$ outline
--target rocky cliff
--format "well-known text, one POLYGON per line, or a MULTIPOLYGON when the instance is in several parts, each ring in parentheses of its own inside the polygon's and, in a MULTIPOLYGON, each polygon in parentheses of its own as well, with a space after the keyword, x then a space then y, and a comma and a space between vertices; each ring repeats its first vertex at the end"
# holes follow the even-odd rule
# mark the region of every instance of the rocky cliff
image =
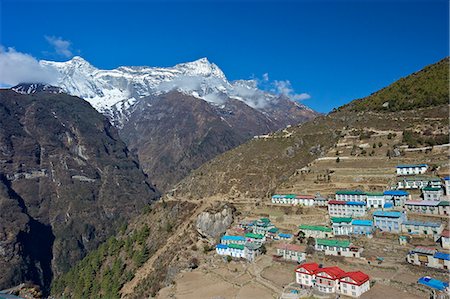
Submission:
POLYGON ((0 90, 0 270, 0 290, 25 281, 30 281, 38 284, 47 291, 53 275, 65 272, 76 262, 117 230, 120 225, 139 213, 144 206, 157 198, 158 193, 141 170, 137 161, 130 153, 114 127, 105 118, 82 99, 62 94, 42 91, 31 94, 21 94, 12 90, 0 90))

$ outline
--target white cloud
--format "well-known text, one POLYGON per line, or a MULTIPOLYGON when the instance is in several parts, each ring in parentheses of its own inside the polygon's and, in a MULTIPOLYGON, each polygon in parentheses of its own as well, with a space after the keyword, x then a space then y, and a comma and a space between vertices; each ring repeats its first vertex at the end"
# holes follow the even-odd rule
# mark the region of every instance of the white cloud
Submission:
POLYGON ((56 82, 58 75, 55 70, 41 65, 39 63, 35 58, 28 54, 18 52, 13 48, 8 48, 6 49, 0 45, 0 85, 7 86, 13 86, 22 83, 44 83, 53 84, 56 82))
POLYGON ((263 81, 269 81, 269 77, 268 73, 264 73, 263 76, 263 81))
POLYGON ((53 46, 56 53, 57 54, 66 58, 69 58, 73 56, 73 54, 71 50, 70 51, 71 46, 71 42, 67 40, 63 40, 61 37, 49 36, 45 36, 45 38, 49 44, 53 46))
POLYGON ((310 94, 304 93, 298 94, 294 92, 294 90, 289 80, 282 80, 280 81, 276 80, 273 82, 274 88, 274 92, 278 94, 284 95, 295 101, 300 101, 305 100, 311 98, 310 94))

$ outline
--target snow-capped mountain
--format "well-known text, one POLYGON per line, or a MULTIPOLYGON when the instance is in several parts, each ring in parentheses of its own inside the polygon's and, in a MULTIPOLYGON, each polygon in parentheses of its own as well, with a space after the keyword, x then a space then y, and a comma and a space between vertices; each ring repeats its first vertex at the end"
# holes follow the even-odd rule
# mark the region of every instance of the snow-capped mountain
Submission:
MULTIPOLYGON (((177 90, 189 95, 199 98, 218 106, 222 105, 230 98, 239 100, 251 107, 262 111, 278 101, 278 96, 258 89, 256 81, 248 80, 228 81, 225 75, 218 66, 204 58, 191 62, 178 64, 172 67, 123 66, 110 70, 102 70, 95 67, 81 57, 77 56, 66 62, 40 61, 41 65, 54 69, 59 73, 57 85, 69 94, 78 96, 90 102, 92 106, 102 113, 110 117, 113 122, 120 127, 129 114, 132 106, 141 98, 152 95, 158 95, 173 90, 177 90)), ((303 105, 297 104, 302 109, 310 109, 303 105)))

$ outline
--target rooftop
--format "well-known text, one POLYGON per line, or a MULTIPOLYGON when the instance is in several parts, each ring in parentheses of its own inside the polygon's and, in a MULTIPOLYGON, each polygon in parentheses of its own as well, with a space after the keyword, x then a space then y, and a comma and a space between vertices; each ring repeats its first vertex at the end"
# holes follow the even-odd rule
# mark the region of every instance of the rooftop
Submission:
POLYGON ((297 244, 291 244, 281 243, 276 245, 276 248, 286 250, 301 252, 304 252, 306 248, 305 246, 295 245, 297 244))
POLYGON ((357 226, 373 226, 373 222, 374 221, 370 220, 355 219, 352 221, 352 225, 357 226))
POLYGON ((327 203, 330 205, 334 204, 345 205, 346 203, 345 201, 331 200, 327 203))
POLYGON ((418 281, 418 283, 432 288, 440 291, 444 291, 447 287, 448 289, 449 283, 447 282, 441 281, 427 276, 425 277, 421 277, 418 281))
POLYGON ((249 233, 245 234, 246 239, 247 238, 258 239, 263 239, 264 236, 260 234, 250 233, 249 233))
POLYGON ((395 166, 398 168, 409 168, 424 167, 428 167, 428 165, 426 164, 403 164, 395 166))
POLYGON ((352 205, 365 206, 366 204, 365 202, 349 201, 345 203, 348 205, 352 205))
POLYGON ((319 265, 316 263, 305 263, 297 267, 296 271, 300 269, 301 268, 303 268, 310 273, 312 273, 316 271, 318 268, 319 270, 319 265))
POLYGON ((246 240, 245 237, 241 236, 228 235, 224 235, 221 239, 223 241, 244 241, 246 240))
POLYGON ((450 238, 450 230, 446 229, 442 231, 441 236, 443 237, 450 238))
POLYGON ((367 194, 363 191, 359 190, 340 190, 336 191, 336 194, 341 195, 365 195, 367 194))
POLYGON ((322 272, 326 273, 327 274, 336 279, 344 277, 346 274, 346 272, 336 266, 332 266, 334 267, 328 267, 320 268, 315 272, 318 274, 322 272))
POLYGON ((382 192, 367 192, 366 195, 369 196, 382 196, 385 194, 382 192))
POLYGON ((434 255, 435 258, 449 261, 450 259, 450 254, 441 252, 436 252, 434 255))
POLYGON ((356 271, 354 272, 348 272, 344 275, 344 279, 346 277, 352 278, 351 279, 357 283, 357 285, 360 285, 364 283, 369 280, 369 276, 366 274, 360 271, 356 271))
POLYGON ((436 250, 433 248, 421 246, 416 246, 412 251, 412 252, 425 254, 430 255, 434 255, 435 252, 436 254, 436 250))
POLYGON ((439 201, 425 200, 410 200, 405 202, 405 205, 422 206, 438 206, 440 202, 439 201))
POLYGON ((434 187, 426 186, 428 187, 425 187, 421 190, 424 191, 440 191, 443 189, 434 187))
POLYGON ((401 190, 388 190, 383 192, 384 195, 399 196, 408 196, 409 194, 408 192, 401 190))
POLYGON ((427 227, 440 227, 441 225, 441 223, 433 222, 426 222, 410 220, 408 221, 404 221, 403 224, 406 225, 424 226, 427 227))
POLYGON ((438 206, 449 206, 450 204, 450 202, 448 201, 442 201, 440 202, 439 202, 438 206))
POLYGON ((291 234, 284 233, 280 233, 278 236, 282 238, 287 238, 288 239, 292 238, 293 235, 291 234))
POLYGON ((331 217, 331 222, 334 223, 342 223, 342 222, 346 223, 350 223, 352 220, 352 218, 350 217, 331 217))
POLYGON ((351 244, 350 241, 343 240, 325 239, 316 239, 316 244, 318 245, 336 247, 343 247, 345 248, 350 247, 351 244))
POLYGON ((244 250, 244 245, 238 244, 229 244, 228 247, 231 248, 235 249, 244 250))
POLYGON ((402 216, 402 213, 397 211, 375 211, 372 216, 381 217, 398 218, 402 216))
POLYGON ((301 225, 300 224, 299 229, 304 230, 306 230, 321 231, 326 232, 332 232, 332 229, 328 227, 324 226, 314 225, 301 225))

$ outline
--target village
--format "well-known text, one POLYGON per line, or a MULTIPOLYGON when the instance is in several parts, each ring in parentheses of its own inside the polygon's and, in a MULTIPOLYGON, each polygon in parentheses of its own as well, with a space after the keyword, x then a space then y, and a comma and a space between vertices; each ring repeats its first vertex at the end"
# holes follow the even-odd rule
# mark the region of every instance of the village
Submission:
POLYGON ((376 287, 375 282, 365 270, 386 264, 406 263, 429 275, 420 275, 408 274, 411 288, 419 287, 427 291, 434 298, 446 298, 449 288, 447 275, 450 264, 450 232, 448 228, 448 216, 450 212, 450 178, 430 175, 430 166, 426 164, 397 165, 392 171, 396 173, 396 183, 386 186, 386 190, 377 192, 360 190, 336 190, 333 198, 322 196, 318 194, 301 195, 297 194, 272 194, 270 201, 271 206, 280 207, 300 208, 305 215, 311 214, 311 221, 298 224, 295 230, 276 225, 277 220, 264 217, 253 219, 242 219, 226 232, 215 247, 215 253, 227 261, 244 260, 252 264, 259 256, 271 256, 272 260, 285 263, 292 268, 291 281, 287 287, 283 286, 282 298, 299 298, 314 296, 323 298, 354 297, 376 298, 378 295, 371 296, 371 288, 376 287), (382 244, 394 250, 391 252, 381 251, 378 246, 382 244), (339 262, 346 268, 338 266, 339 262), (393 248, 404 248, 397 251, 393 248))

